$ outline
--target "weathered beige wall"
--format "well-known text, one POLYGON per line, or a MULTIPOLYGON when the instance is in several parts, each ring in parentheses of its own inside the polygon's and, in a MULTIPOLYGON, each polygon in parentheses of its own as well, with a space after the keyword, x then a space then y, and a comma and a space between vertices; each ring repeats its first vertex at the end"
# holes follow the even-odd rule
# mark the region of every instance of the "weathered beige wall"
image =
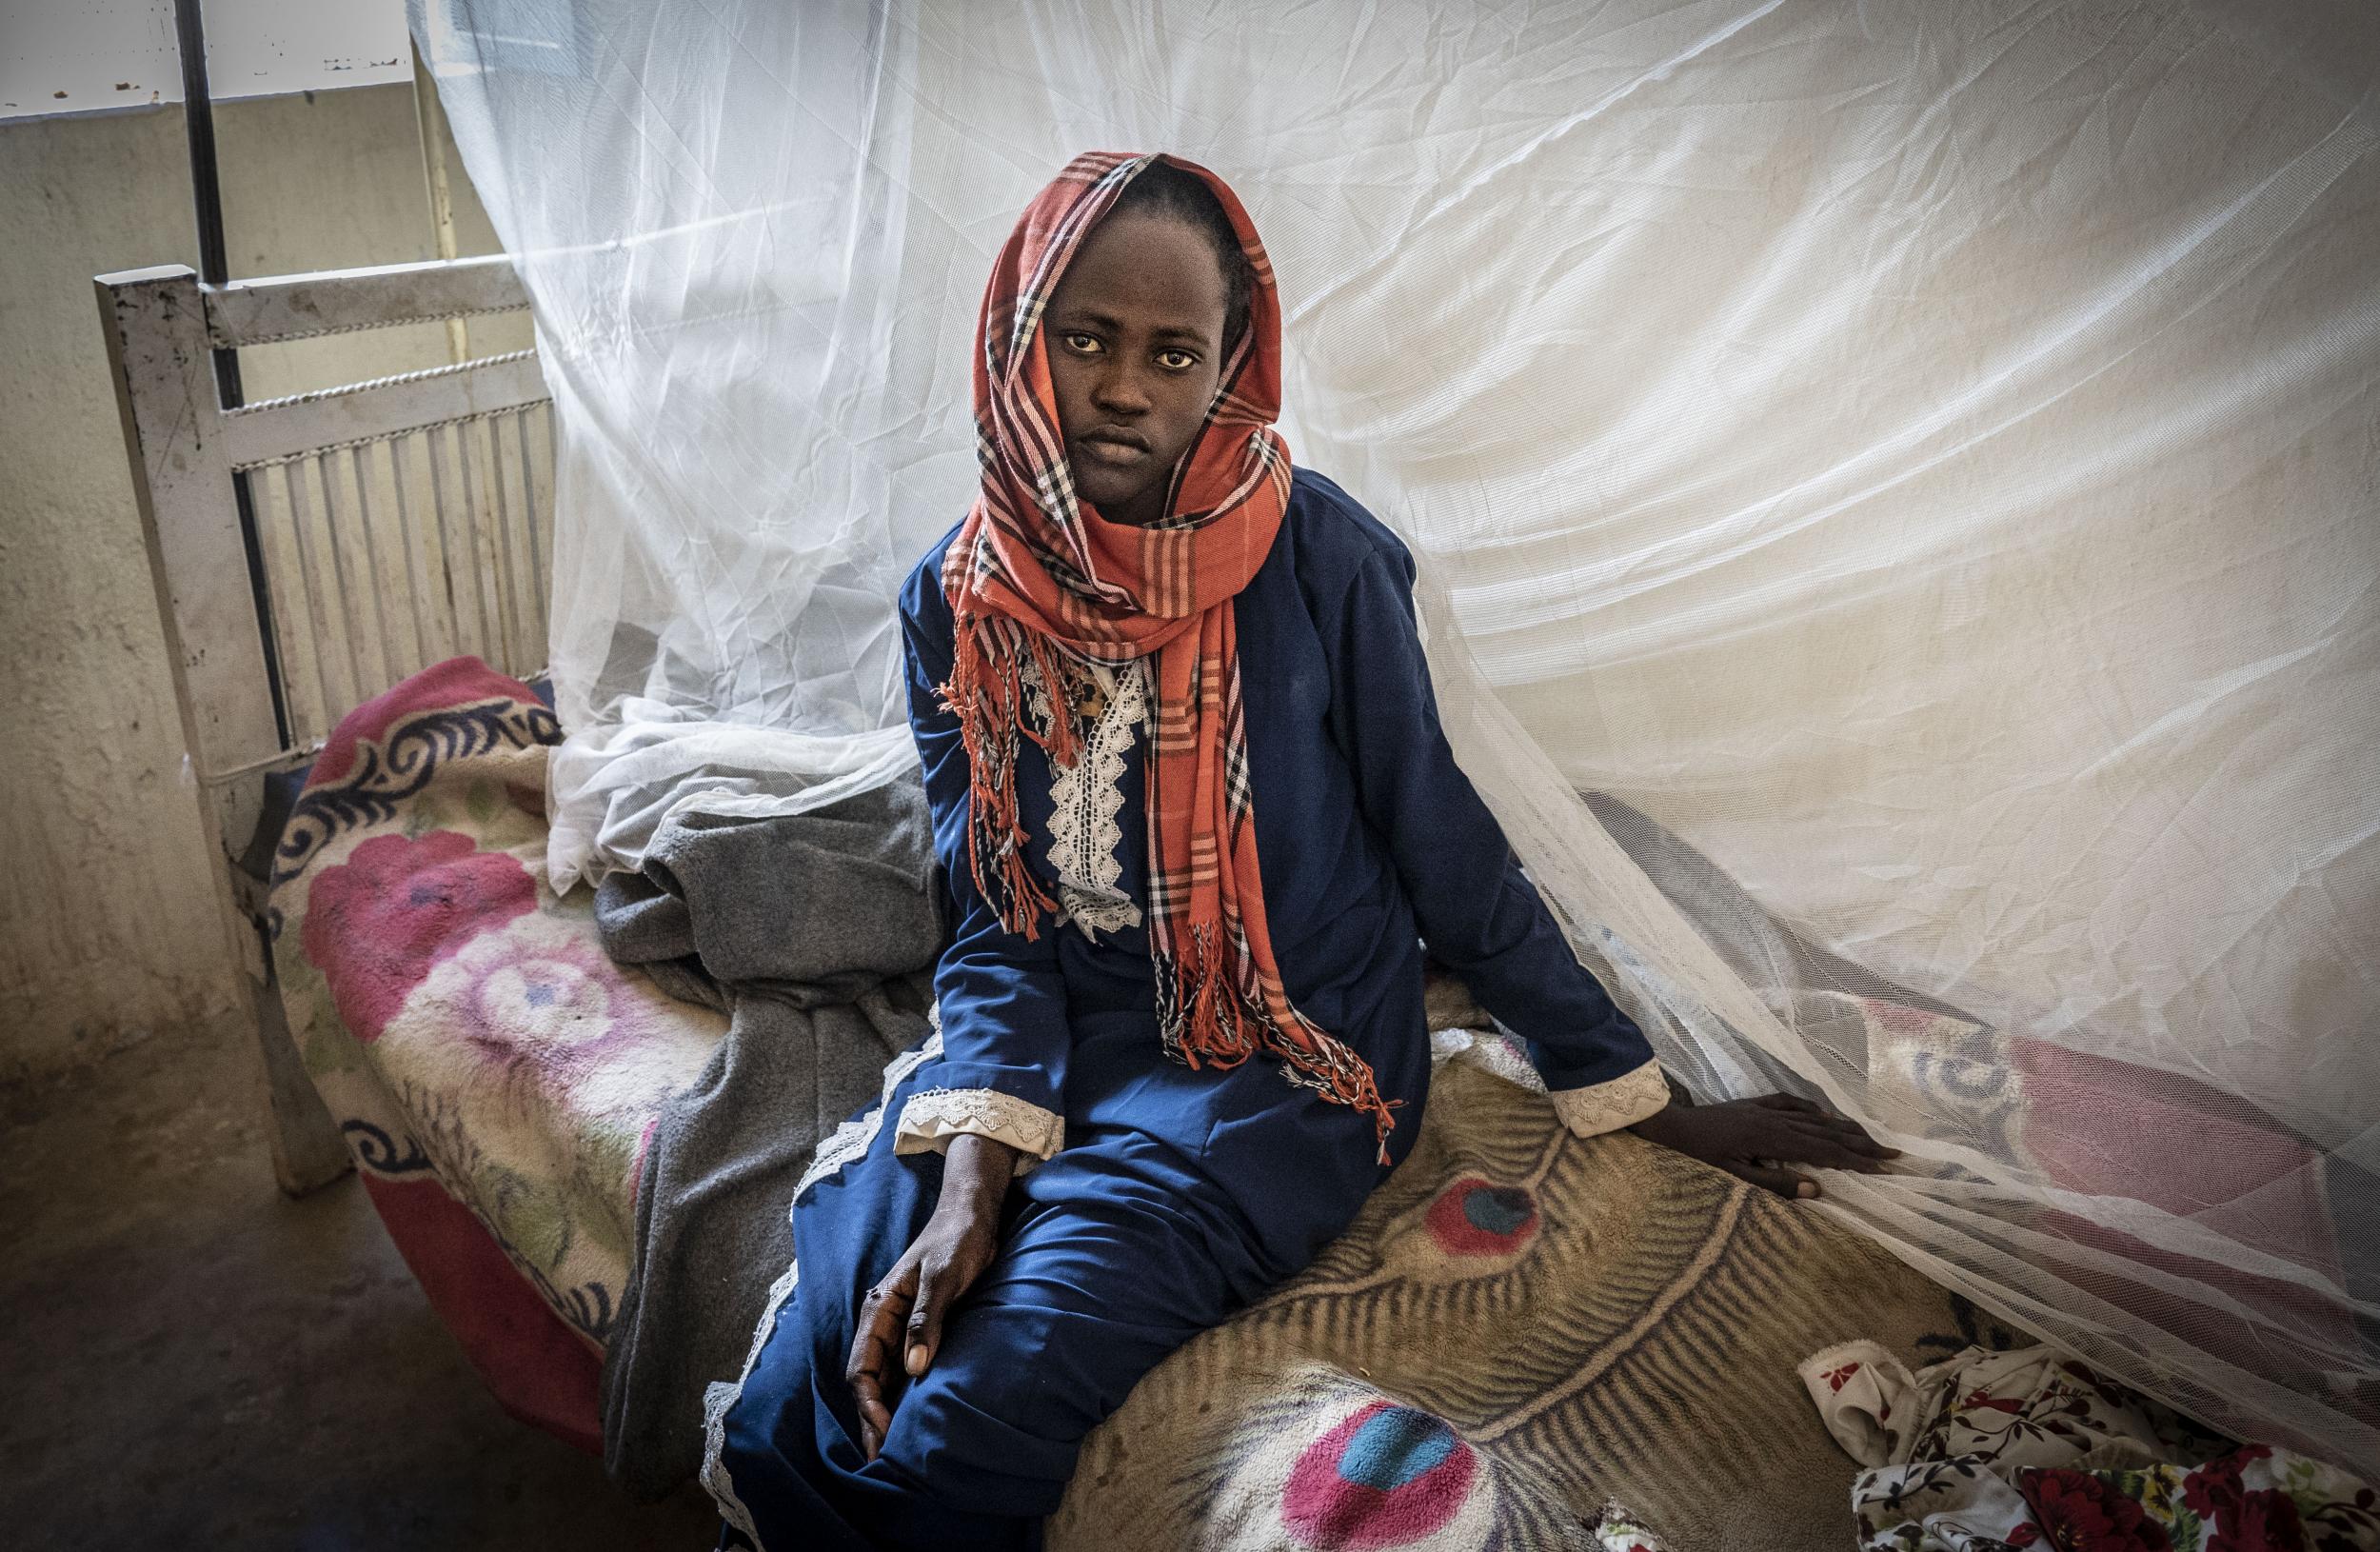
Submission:
MULTIPOLYGON (((181 109, 0 122, 0 1079, 61 1072, 147 1032, 209 1018, 231 1002, 234 984, 190 789, 182 780, 183 745, 102 342, 90 277, 105 271, 197 259, 181 109)), ((230 271, 240 277, 434 257, 412 99, 407 87, 378 87, 219 104, 217 119, 230 271)), ((353 336, 247 355, 250 397, 291 391, 306 381, 433 365, 444 337, 423 329, 394 341, 353 336)), ((496 244, 452 158, 463 252, 491 251, 496 244)))

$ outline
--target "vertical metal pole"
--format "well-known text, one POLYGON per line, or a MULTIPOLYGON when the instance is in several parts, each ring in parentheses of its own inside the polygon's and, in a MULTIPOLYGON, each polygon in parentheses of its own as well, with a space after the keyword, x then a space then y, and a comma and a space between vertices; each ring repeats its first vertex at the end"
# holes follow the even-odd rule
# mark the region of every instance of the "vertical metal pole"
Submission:
MULTIPOLYGON (((208 77, 205 33, 200 0, 175 0, 175 21, 184 91, 186 134, 190 164, 202 286, 221 286, 228 280, 217 153, 208 77)), ((290 723, 283 687, 266 565, 247 474, 234 471, 232 481, 247 567, 257 614, 277 733, 285 748, 290 741, 290 723)), ((216 348, 211 352, 221 403, 228 409, 245 403, 239 361, 235 348, 216 348)))
MULTIPOLYGON (((459 246, 454 224, 451 186, 445 150, 447 135, 444 111, 418 42, 413 43, 411 55, 413 94, 437 256, 446 262, 457 258, 459 246)), ((470 358, 466 323, 463 318, 450 318, 446 324, 450 358, 458 365, 470 358)))

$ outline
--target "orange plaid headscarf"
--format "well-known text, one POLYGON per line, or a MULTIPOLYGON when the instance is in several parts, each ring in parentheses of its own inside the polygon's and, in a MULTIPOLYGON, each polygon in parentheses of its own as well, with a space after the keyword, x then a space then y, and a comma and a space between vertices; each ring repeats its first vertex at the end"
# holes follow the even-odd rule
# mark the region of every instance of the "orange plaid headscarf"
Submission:
POLYGON ((1067 663, 1152 661, 1156 727, 1146 769, 1150 927, 1161 1034, 1167 1052, 1191 1066, 1234 1066, 1260 1049, 1281 1058, 1293 1079, 1376 1118, 1383 1163, 1392 1118, 1366 1062, 1291 1005, 1281 984, 1267 927, 1252 808, 1233 600, 1268 556, 1291 491, 1289 450, 1272 427, 1279 407, 1279 312, 1270 264, 1247 215, 1228 187, 1211 171, 1174 157, 1095 152, 1078 157, 1029 204, 995 263, 980 318, 974 375, 982 490, 947 554, 942 580, 956 619, 954 668, 940 696, 959 719, 972 774, 969 852, 975 881, 1009 930, 1033 938, 1053 903, 1029 867, 1015 793, 1020 737, 1032 739, 1062 766, 1080 757, 1081 732, 1063 688, 1067 663), (1227 345, 1218 393, 1202 431, 1175 473, 1165 519, 1145 527, 1109 522, 1079 503, 1063 444, 1041 325, 1042 312, 1079 247, 1132 179, 1160 160, 1200 178, 1222 204, 1254 272, 1246 327, 1227 345), (1026 666, 1049 687, 1050 724, 1040 727, 1027 712, 1026 666))

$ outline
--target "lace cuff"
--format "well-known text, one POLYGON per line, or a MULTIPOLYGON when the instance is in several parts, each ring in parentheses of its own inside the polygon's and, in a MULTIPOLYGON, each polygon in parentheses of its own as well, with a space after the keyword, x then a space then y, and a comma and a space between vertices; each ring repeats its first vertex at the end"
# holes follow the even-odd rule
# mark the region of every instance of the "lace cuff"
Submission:
POLYGON ((933 1088, 917 1091, 906 1101, 896 1129, 895 1153, 946 1152, 951 1138, 961 1134, 982 1135, 1020 1150, 1016 1169, 1019 1175, 1063 1147, 1064 1118, 1044 1108, 998 1090, 933 1088))
POLYGON ((1632 1125, 1660 1111, 1672 1102, 1669 1086, 1656 1059, 1615 1080, 1572 1089, 1555 1091, 1550 1095, 1557 1113, 1569 1130, 1578 1137, 1593 1137, 1632 1125))

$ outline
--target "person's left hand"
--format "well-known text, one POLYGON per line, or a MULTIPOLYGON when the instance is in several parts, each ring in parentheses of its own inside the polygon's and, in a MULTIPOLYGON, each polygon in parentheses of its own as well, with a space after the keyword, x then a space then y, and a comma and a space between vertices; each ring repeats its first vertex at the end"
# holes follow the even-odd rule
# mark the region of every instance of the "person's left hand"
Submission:
POLYGON ((1794 1163, 1881 1174, 1884 1161, 1899 1156, 1899 1151, 1874 1142, 1858 1124, 1799 1098, 1779 1094, 1710 1104, 1672 1104, 1630 1128, 1638 1136, 1686 1154, 1785 1197, 1814 1198, 1821 1194, 1817 1183, 1782 1166, 1794 1163))
POLYGON ((844 1375, 857 1415, 863 1457, 875 1461, 889 1431, 896 1401, 887 1400, 897 1368, 912 1381, 925 1373, 939 1348, 948 1310, 976 1283, 997 1253, 1002 1204, 1014 1176, 1018 1149, 988 1137, 968 1133, 952 1138, 948 1145, 936 1208, 922 1232, 862 1303, 844 1375))

